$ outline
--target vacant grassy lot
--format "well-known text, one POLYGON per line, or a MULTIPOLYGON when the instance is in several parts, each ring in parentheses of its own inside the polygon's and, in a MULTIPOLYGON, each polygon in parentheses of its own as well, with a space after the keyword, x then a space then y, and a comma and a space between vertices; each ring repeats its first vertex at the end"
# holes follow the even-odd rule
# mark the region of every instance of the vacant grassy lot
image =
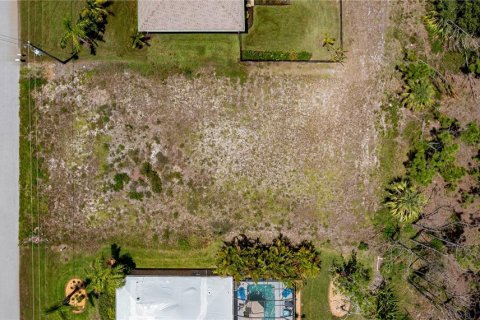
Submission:
POLYGON ((326 49, 322 47, 322 39, 326 34, 340 41, 340 17, 338 1, 294 0, 291 5, 281 6, 254 6, 254 24, 247 34, 242 34, 243 50, 270 51, 278 51, 295 52, 306 51, 312 53, 312 60, 327 60, 331 58, 330 54, 326 49))
MULTIPOLYGON (((181 34, 177 35, 163 34, 157 34, 151 35, 150 45, 140 50, 132 48, 132 37, 137 31, 137 1, 113 1, 108 10, 112 13, 108 18, 104 40, 99 43, 96 55, 90 55, 87 47, 80 54, 80 60, 111 61, 119 61, 128 62, 131 67, 145 74, 159 74, 164 76, 176 72, 183 72, 190 75, 201 67, 213 66, 219 74, 235 77, 243 75, 243 68, 238 64, 239 56, 239 45, 238 36, 234 34, 181 34)), ((70 55, 69 48, 61 49, 60 40, 64 33, 63 19, 68 18, 75 22, 81 9, 85 5, 85 1, 81 0, 64 1, 60 0, 48 0, 28 1, 22 0, 20 4, 21 24, 21 39, 25 41, 29 40, 35 45, 62 59, 67 59, 70 55)))

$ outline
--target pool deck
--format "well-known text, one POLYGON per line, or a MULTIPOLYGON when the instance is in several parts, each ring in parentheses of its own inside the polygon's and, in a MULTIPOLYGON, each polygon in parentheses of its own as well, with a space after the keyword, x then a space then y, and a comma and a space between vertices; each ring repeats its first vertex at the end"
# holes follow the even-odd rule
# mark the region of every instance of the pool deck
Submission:
POLYGON ((280 319, 293 320, 295 316, 295 301, 294 291, 287 296, 283 298, 283 291, 288 288, 281 282, 275 281, 260 281, 256 283, 252 281, 243 281, 238 283, 235 290, 235 297, 237 298, 235 301, 235 312, 236 319, 269 319, 267 320, 280 319), (257 285, 270 285, 273 287, 274 301, 275 307, 274 317, 269 316, 264 313, 258 311, 254 314, 252 314, 253 309, 257 307, 254 300, 249 301, 248 297, 249 293, 248 288, 257 285), (238 299, 238 291, 241 287, 246 293, 246 300, 238 299), (284 315, 284 310, 289 310, 292 315, 284 315))

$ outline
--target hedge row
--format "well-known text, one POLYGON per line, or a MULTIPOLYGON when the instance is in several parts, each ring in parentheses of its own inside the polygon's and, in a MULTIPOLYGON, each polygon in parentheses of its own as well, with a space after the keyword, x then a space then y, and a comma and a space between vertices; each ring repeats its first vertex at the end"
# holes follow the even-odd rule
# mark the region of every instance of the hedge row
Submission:
POLYGON ((255 0, 255 4, 256 6, 261 5, 290 5, 292 2, 292 0, 255 0))
POLYGON ((275 51, 261 51, 247 50, 243 50, 241 53, 242 60, 268 61, 306 61, 310 60, 312 56, 312 52, 303 51, 297 52, 275 51))

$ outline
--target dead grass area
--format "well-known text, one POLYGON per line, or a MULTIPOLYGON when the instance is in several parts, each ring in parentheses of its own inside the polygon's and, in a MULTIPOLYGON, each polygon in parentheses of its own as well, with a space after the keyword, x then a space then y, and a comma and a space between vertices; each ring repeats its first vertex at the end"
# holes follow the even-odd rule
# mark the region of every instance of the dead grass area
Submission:
POLYGON ((162 81, 142 76, 121 66, 77 63, 65 66, 48 67, 49 83, 35 94, 40 106, 39 140, 43 147, 43 157, 48 166, 49 178, 42 189, 49 199, 49 214, 43 217, 44 236, 54 243, 66 241, 74 234, 79 243, 90 243, 118 237, 135 240, 169 242, 195 237, 205 239, 242 232, 267 238, 281 232, 295 239, 329 240, 340 245, 350 245, 369 233, 368 218, 377 208, 378 134, 375 125, 385 86, 384 36, 388 19, 388 3, 345 1, 346 34, 356 34, 346 43, 349 59, 346 64, 326 69, 324 65, 278 64, 248 64, 248 79, 242 83, 216 76, 206 69, 190 78, 175 74, 162 81), (151 170, 146 170, 145 163, 150 164, 151 170))

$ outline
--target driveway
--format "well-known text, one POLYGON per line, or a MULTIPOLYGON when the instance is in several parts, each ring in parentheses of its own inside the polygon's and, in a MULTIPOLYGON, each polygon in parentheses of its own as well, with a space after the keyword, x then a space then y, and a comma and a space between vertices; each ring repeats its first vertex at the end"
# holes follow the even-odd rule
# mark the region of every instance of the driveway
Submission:
POLYGON ((19 63, 14 61, 19 50, 13 39, 7 37, 18 38, 18 26, 17 1, 0 1, 0 138, 0 259, 2 267, 0 274, 0 320, 19 319, 19 258, 18 235, 19 196, 18 180, 19 176, 19 99, 19 63))

